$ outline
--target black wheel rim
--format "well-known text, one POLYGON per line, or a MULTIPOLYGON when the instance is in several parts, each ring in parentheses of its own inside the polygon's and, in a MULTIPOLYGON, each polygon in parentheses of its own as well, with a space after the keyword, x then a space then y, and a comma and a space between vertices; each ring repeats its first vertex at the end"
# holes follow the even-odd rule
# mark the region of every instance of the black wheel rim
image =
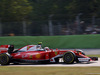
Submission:
POLYGON ((67 63, 72 63, 74 61, 74 57, 72 53, 66 53, 64 56, 64 61, 67 63))

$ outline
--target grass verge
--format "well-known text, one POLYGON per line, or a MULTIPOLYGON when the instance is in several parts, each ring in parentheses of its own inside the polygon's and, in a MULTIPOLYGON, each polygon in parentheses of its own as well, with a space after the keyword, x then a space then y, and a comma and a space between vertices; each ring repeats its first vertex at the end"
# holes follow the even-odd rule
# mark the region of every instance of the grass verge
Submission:
POLYGON ((12 36, 4 37, 0 37, 0 45, 7 44, 11 44, 15 45, 15 48, 19 48, 29 44, 37 44, 39 42, 43 42, 43 46, 47 46, 51 48, 60 48, 61 49, 66 48, 70 49, 71 48, 77 49, 80 48, 78 49, 84 48, 82 49, 89 48, 100 48, 100 35, 99 34, 97 35, 74 35, 60 36, 14 36, 10 37, 12 36))
POLYGON ((100 59, 100 55, 86 55, 89 57, 99 57, 100 59))
POLYGON ((91 75, 96 75, 100 73, 100 67, 6 67, 2 66, 4 67, 0 66, 0 75, 88 75, 93 74, 91 75))

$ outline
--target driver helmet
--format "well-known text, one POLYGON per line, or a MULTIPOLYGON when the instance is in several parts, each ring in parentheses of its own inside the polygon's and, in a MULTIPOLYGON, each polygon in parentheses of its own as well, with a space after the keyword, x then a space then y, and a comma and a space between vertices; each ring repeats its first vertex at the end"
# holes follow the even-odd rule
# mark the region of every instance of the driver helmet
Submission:
POLYGON ((38 45, 42 45, 42 42, 38 42, 38 45))
POLYGON ((41 45, 37 45, 36 49, 37 47, 37 49, 41 49, 41 45))
POLYGON ((49 47, 46 47, 43 49, 48 51, 49 49, 49 47))

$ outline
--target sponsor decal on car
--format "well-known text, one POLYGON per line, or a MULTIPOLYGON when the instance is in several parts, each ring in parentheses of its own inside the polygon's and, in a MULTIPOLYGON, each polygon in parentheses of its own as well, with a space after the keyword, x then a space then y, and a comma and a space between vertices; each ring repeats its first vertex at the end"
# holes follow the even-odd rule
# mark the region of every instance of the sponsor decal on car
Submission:
POLYGON ((28 57, 27 53, 26 55, 22 55, 22 58, 24 58, 28 57))
POLYGON ((33 57, 34 56, 30 55, 29 58, 32 59, 33 57))
POLYGON ((90 58, 78 58, 79 61, 85 61, 85 62, 90 60, 90 58))
POLYGON ((66 52, 59 52, 60 55, 64 54, 66 52))
POLYGON ((40 54, 36 54, 36 58, 40 58, 42 56, 40 54))
POLYGON ((59 54, 57 53, 59 52, 55 52, 55 55, 59 54))
POLYGON ((31 45, 27 46, 27 50, 28 50, 32 47, 34 46, 29 46, 31 45))
POLYGON ((1 47, 0 50, 8 50, 8 48, 1 47))

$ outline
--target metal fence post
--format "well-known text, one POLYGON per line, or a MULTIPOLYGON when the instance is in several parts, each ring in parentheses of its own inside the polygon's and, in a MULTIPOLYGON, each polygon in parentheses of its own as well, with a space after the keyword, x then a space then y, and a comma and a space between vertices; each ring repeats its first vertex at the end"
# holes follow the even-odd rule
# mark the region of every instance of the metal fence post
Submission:
POLYGON ((51 15, 50 14, 48 23, 49 25, 49 35, 52 36, 53 34, 53 28, 52 19, 51 19, 53 15, 51 15))
POLYGON ((23 21, 23 34, 25 37, 26 33, 26 23, 27 22, 23 21))
POLYGON ((62 35, 61 34, 62 24, 61 26, 60 22, 58 22, 58 35, 62 35))
POLYGON ((80 21, 80 17, 82 14, 83 13, 79 13, 76 17, 77 27, 77 33, 80 34, 81 32, 80 21))
POLYGON ((1 18, 0 19, 0 36, 2 36, 2 29, 1 18))
POLYGON ((95 20, 95 16, 92 16, 92 26, 94 30, 95 20))

